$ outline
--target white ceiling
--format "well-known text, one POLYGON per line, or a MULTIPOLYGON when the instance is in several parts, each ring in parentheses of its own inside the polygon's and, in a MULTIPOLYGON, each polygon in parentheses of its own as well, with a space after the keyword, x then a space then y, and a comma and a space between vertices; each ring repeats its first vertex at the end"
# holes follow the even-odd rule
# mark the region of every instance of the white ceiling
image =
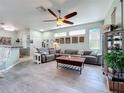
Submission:
MULTIPOLYGON (((51 15, 50 15, 48 11, 44 12, 44 11, 39 12, 36 8, 37 7, 41 6, 41 5, 45 7, 45 8, 49 8, 56 12, 57 12, 57 9, 61 9, 62 10, 62 14, 63 16, 71 12, 76 11, 77 11, 78 15, 70 19, 72 21, 75 23, 74 25, 82 24, 90 22, 94 22, 96 21, 103 20, 109 9, 111 5, 113 0, 0 0, 0 22, 4 22, 8 24, 11 24, 15 26, 20 29, 25 28, 26 28, 30 27, 38 30, 41 29, 49 30, 54 28, 56 27, 56 23, 54 22, 46 23, 42 22, 42 20, 49 19, 53 19, 55 18, 51 15)), ((64 25, 67 26, 69 25, 64 25)))

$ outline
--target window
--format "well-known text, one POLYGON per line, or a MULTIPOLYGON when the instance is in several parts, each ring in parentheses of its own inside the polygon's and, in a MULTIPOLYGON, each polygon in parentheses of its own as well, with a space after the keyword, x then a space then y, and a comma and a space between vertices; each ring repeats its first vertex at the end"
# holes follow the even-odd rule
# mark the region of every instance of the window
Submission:
POLYGON ((69 36, 73 36, 80 35, 84 35, 86 30, 84 28, 83 30, 71 31, 69 32, 69 36))
POLYGON ((56 33, 55 32, 54 37, 63 37, 67 35, 67 33, 66 32, 62 32, 60 33, 56 33))
POLYGON ((101 40, 100 35, 100 29, 98 28, 94 29, 89 30, 89 45, 90 49, 100 49, 101 40))

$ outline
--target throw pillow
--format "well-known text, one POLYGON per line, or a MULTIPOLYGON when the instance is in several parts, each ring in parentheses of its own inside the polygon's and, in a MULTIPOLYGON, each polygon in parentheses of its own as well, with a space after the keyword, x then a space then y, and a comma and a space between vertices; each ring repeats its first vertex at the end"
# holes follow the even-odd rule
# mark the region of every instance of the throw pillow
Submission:
POLYGON ((56 53, 61 53, 61 49, 57 49, 59 50, 56 50, 56 53))
POLYGON ((36 48, 36 50, 39 54, 40 53, 40 49, 38 48, 36 48))
POLYGON ((82 55, 90 55, 92 51, 84 51, 84 54, 82 55))
POLYGON ((48 55, 50 53, 46 52, 42 52, 42 54, 48 55))
POLYGON ((93 51, 92 51, 90 55, 93 56, 97 56, 97 52, 93 51))

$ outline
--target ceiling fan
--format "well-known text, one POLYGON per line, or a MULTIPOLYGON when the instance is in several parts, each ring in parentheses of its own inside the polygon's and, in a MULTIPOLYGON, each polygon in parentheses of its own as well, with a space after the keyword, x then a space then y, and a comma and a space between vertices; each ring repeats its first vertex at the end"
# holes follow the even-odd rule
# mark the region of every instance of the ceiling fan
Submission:
POLYGON ((59 26, 60 26, 64 24, 64 23, 68 24, 73 25, 74 23, 68 20, 70 18, 78 14, 76 13, 78 12, 73 12, 64 16, 65 17, 61 17, 61 10, 58 10, 58 14, 60 15, 55 14, 51 9, 48 9, 48 12, 53 15, 56 19, 50 20, 45 20, 42 22, 51 22, 56 21, 58 27, 59 26))

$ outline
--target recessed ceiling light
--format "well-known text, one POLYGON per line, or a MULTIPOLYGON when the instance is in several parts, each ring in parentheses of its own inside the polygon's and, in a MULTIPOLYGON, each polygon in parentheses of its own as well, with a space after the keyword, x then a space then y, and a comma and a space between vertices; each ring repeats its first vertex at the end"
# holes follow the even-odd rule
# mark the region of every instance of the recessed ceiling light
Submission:
POLYGON ((40 31, 44 31, 44 29, 40 29, 40 31))
POLYGON ((2 28, 7 31, 15 31, 17 29, 13 26, 9 25, 3 25, 2 28))

